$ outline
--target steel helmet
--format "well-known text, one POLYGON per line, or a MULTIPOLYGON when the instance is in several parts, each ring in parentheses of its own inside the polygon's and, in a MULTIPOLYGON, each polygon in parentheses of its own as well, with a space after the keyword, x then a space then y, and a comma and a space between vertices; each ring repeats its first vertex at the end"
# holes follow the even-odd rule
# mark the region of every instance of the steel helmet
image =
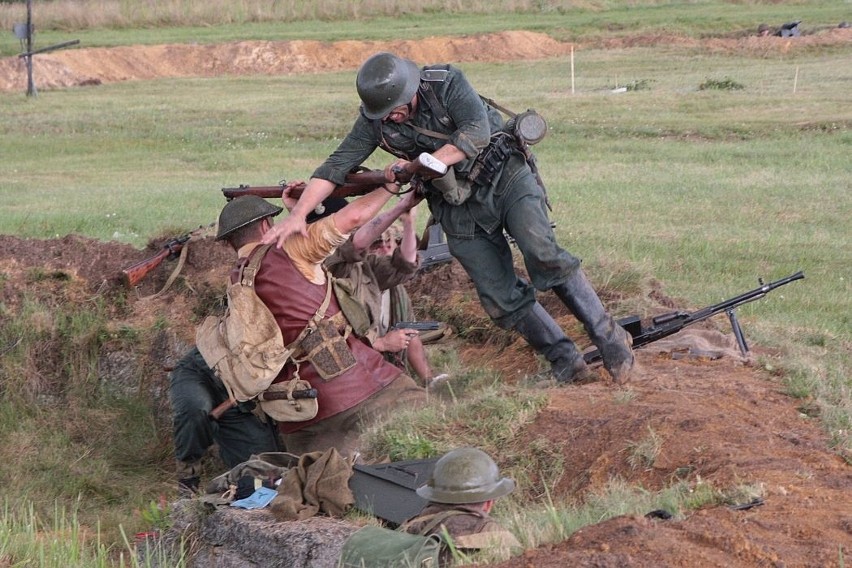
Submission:
POLYGON ((410 103, 413 99, 420 83, 420 69, 413 61, 405 59, 388 52, 380 52, 373 55, 364 62, 357 73, 356 86, 361 101, 364 114, 368 119, 380 119, 385 117, 396 107, 410 103))
POLYGON ((236 230, 266 217, 278 215, 283 209, 270 203, 261 197, 253 195, 245 195, 233 199, 227 203, 221 212, 218 221, 218 230, 215 240, 221 240, 236 230))
POLYGON ((511 478, 500 477, 497 465, 489 455, 476 448, 460 448, 449 452, 439 459, 436 463, 431 476, 426 485, 420 487, 415 491, 419 496, 432 502, 453 504, 478 503, 502 497, 514 490, 515 482, 511 478))
POLYGON ((349 204, 345 198, 330 196, 323 201, 313 210, 307 215, 305 220, 308 225, 322 219, 339 211, 349 204))

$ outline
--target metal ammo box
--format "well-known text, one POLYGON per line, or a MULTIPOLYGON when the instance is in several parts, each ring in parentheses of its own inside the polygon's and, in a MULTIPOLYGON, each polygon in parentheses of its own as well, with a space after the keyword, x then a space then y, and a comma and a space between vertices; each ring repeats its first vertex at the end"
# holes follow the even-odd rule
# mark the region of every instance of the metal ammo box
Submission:
POLYGON ((427 501, 416 494, 415 489, 427 483, 438 458, 404 461, 383 464, 369 465, 356 464, 353 468, 353 474, 348 484, 354 495, 356 509, 375 516, 397 526, 418 514, 426 506, 427 501))

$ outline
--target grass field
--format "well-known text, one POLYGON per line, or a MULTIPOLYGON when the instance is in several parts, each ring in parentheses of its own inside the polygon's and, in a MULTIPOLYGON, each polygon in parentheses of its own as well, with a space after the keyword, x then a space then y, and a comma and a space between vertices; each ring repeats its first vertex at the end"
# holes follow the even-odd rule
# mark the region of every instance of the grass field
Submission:
MULTIPOLYGON (((774 53, 728 52, 660 44, 618 49, 587 49, 576 52, 576 85, 572 94, 567 57, 530 62, 464 64, 463 68, 482 93, 513 109, 535 108, 547 118, 551 133, 535 150, 550 194, 559 242, 583 259, 598 282, 627 268, 660 282, 665 293, 698 308, 755 287, 759 276, 771 281, 803 269, 807 278, 739 311, 752 340, 782 350, 804 393, 818 400, 833 447, 848 456, 852 450, 852 319, 852 229, 852 96, 852 45, 774 53), (700 87, 738 84, 743 89, 700 87)), ((17 93, 0 93, 0 233, 42 239, 74 233, 144 246, 151 237, 180 233, 215 220, 222 203, 220 188, 241 183, 260 184, 307 177, 348 130, 357 108, 352 71, 298 76, 209 78, 126 83, 43 92, 34 100, 17 93)), ((472 33, 514 28, 534 29, 570 40, 669 30, 698 37, 714 32, 736 36, 760 23, 805 19, 820 27, 835 24, 849 11, 847 2, 739 3, 708 1, 683 3, 586 3, 546 13, 403 16, 396 27, 384 16, 371 22, 311 20, 294 25, 265 21, 197 27, 191 19, 177 24, 185 27, 48 29, 39 37, 46 43, 80 36, 88 46, 259 38, 296 39, 391 38, 405 34, 472 33)), ((0 438, 24 424, 36 429, 34 416, 20 417, 3 404, 0 438)), ((21 5, 0 4, 0 23, 20 17, 9 11, 21 5)), ((117 509, 108 514, 116 526, 134 513, 117 509)), ((16 54, 15 38, 5 39, 0 54, 16 54)), ((615 311, 628 312, 634 307, 629 299, 615 311)), ((383 166, 387 158, 377 155, 370 165, 383 166)))

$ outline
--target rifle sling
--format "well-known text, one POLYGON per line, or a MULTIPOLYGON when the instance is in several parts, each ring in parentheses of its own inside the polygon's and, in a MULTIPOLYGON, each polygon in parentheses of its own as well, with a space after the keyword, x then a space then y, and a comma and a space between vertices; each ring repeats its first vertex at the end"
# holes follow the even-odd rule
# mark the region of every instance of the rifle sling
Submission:
POLYGON ((188 251, 188 244, 192 241, 187 241, 182 247, 180 253, 178 263, 162 288, 157 292, 148 296, 138 298, 141 300, 151 300, 160 296, 166 292, 174 282, 184 266, 188 251))
POLYGON ((189 234, 189 239, 183 245, 180 252, 178 263, 161 290, 149 296, 138 298, 141 300, 149 300, 157 298, 167 291, 180 273, 185 263, 188 252, 188 247, 191 242, 205 238, 214 234, 213 230, 217 224, 215 222, 205 227, 200 227, 189 234))

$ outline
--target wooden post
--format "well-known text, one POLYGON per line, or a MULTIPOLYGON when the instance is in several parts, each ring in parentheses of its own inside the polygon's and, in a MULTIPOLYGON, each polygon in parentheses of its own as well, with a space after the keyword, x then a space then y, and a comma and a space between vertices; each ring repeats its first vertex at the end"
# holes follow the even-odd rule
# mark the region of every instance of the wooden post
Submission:
POLYGON ((570 50, 570 57, 571 79, 571 90, 572 96, 575 92, 575 81, 574 58, 574 49, 572 43, 570 50))
MULTIPOLYGON (((37 92, 33 77, 33 62, 32 55, 28 55, 26 58, 26 62, 28 79, 28 84, 26 96, 31 97, 37 97, 37 92)), ((26 24, 27 28, 26 43, 26 48, 28 53, 33 52, 32 39, 33 26, 32 23, 32 0, 27 0, 27 20, 26 24)))

